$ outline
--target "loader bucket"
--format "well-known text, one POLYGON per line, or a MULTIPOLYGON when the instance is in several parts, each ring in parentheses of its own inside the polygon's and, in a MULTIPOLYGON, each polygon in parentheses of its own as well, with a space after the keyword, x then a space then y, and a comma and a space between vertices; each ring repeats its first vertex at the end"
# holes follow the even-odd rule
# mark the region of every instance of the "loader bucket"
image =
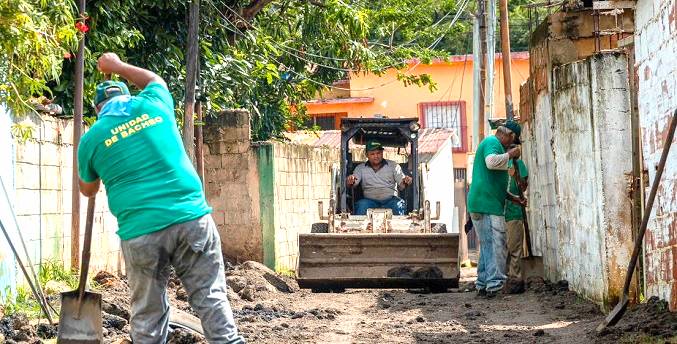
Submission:
POLYGON ((459 243, 458 234, 408 233, 366 233, 344 234, 333 233, 321 234, 299 234, 299 259, 297 271, 297 280, 300 287, 321 291, 341 290, 347 288, 428 288, 439 291, 458 287, 459 273, 458 247, 459 243))

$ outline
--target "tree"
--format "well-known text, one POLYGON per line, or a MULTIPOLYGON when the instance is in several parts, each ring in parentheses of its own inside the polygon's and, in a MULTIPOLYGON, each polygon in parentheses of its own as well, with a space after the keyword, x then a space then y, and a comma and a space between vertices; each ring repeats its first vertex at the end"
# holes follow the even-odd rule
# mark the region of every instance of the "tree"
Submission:
POLYGON ((16 115, 21 115, 33 109, 32 103, 39 101, 33 98, 44 95, 51 96, 51 91, 47 84, 48 80, 58 84, 61 73, 61 61, 70 56, 69 49, 74 48, 77 41, 73 5, 69 0, 38 1, 34 0, 0 1, 0 58, 0 103, 7 103, 16 115))

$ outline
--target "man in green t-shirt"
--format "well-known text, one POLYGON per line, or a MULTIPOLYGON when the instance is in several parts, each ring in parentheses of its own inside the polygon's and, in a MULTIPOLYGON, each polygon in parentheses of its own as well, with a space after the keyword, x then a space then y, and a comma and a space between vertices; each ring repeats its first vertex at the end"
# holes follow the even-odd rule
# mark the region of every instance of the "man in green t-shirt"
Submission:
MULTIPOLYGON (((508 257, 508 276, 519 282, 515 284, 516 289, 511 292, 519 292, 523 291, 523 285, 520 261, 522 257, 523 250, 524 230, 523 213, 521 205, 511 202, 506 202, 505 211, 508 257)), ((508 165, 509 181, 509 193, 516 196, 519 195, 520 189, 523 193, 527 187, 528 171, 526 166, 522 160, 518 158, 517 162, 521 182, 519 186, 515 177, 517 172, 513 165, 513 160, 509 161, 508 165)))
POLYGON ((177 128, 173 100, 163 79, 151 71, 122 62, 116 54, 106 52, 98 60, 98 68, 103 74, 118 74, 142 90, 137 96, 131 96, 125 84, 117 81, 107 81, 97 85, 95 102, 98 119, 81 139, 77 154, 81 193, 88 197, 94 197, 102 181, 106 188, 109 208, 118 221, 118 228, 131 294, 131 338, 134 343, 165 343, 168 334, 169 306, 166 289, 171 265, 181 280, 189 296, 189 302, 200 317, 206 338, 210 343, 245 343, 238 333, 227 297, 224 266, 221 250, 221 241, 203 192, 200 180, 185 151, 177 128))
POLYGON ((480 241, 480 255, 477 270, 476 286, 479 296, 494 297, 502 288, 507 278, 506 273, 506 244, 505 221, 504 217, 506 200, 509 196, 507 192, 508 182, 508 161, 515 157, 519 157, 522 151, 517 147, 508 149, 511 145, 519 143, 519 138, 521 131, 519 124, 513 121, 507 121, 505 125, 499 127, 494 135, 487 137, 478 145, 475 155, 472 174, 472 181, 468 197, 467 208, 480 241))

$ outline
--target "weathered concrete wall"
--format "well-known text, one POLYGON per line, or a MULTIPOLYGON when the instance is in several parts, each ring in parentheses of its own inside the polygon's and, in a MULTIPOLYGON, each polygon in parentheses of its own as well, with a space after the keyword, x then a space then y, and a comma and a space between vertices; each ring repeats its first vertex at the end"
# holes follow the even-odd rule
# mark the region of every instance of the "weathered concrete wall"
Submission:
MULTIPOLYGON (((31 137, 25 141, 14 138, 14 185, 8 185, 15 213, 33 264, 37 267, 42 261, 53 260, 62 262, 66 267, 70 267, 71 250, 72 160, 73 155, 72 134, 72 121, 46 116, 30 115, 18 122, 23 128, 31 128, 31 137)), ((109 211, 104 187, 97 196, 97 204, 94 222, 92 244, 92 254, 90 264, 92 271, 103 270, 123 273, 123 262, 117 230, 117 221, 109 211)), ((86 214, 86 197, 81 197, 81 221, 80 240, 82 244, 86 214)), ((9 232, 16 232, 16 227, 9 211, 5 211, 2 220, 9 232)), ((23 251, 17 234, 12 241, 21 253, 23 251)), ((20 270, 16 271, 18 278, 23 279, 20 270)), ((5 205, 4 196, 0 196, 0 203, 5 205)))
POLYGON ((339 161, 338 149, 323 148, 272 141, 255 143, 250 143, 249 114, 245 111, 236 110, 225 112, 208 123, 205 132, 205 182, 206 194, 221 236, 224 257, 237 261, 250 260, 259 261, 274 269, 296 270, 297 250, 297 234, 309 232, 313 222, 319 222, 317 200, 324 200, 328 204, 331 163, 339 161))
POLYGON ((552 280, 567 279, 574 290, 606 307, 615 303, 622 287, 624 273, 632 248, 632 222, 631 218, 632 200, 627 192, 632 174, 632 151, 630 125, 630 109, 627 60, 624 54, 611 52, 596 55, 581 61, 555 66, 540 77, 546 81, 540 90, 535 90, 533 80, 521 89, 530 96, 534 103, 525 102, 521 104, 525 135, 524 160, 530 168, 529 217, 536 254, 542 253, 547 277, 552 280))
POLYGON ((249 114, 244 110, 224 111, 220 116, 210 119, 204 131, 204 158, 205 170, 204 181, 207 200, 213 211, 212 215, 219 229, 223 253, 226 258, 238 261, 250 260, 263 261, 263 237, 261 229, 261 213, 259 189, 259 172, 257 166, 257 152, 251 147, 250 136, 249 114))
POLYGON ((318 201, 323 201, 326 213, 331 186, 330 166, 340 160, 339 150, 327 148, 317 148, 310 146, 274 142, 274 174, 275 238, 275 253, 276 269, 295 270, 298 259, 298 233, 309 233, 313 223, 320 222, 318 210, 318 201))
MULTIPOLYGON (((644 169, 648 171, 649 185, 653 182, 657 165, 661 155, 670 118, 677 107, 677 43, 677 0, 638 0, 636 7, 636 23, 635 50, 636 66, 639 77, 638 103, 642 133, 642 146, 644 169)), ((677 149, 673 145, 666 164, 660 187, 657 194, 645 239, 644 263, 645 271, 646 295, 659 297, 669 301, 671 310, 677 310, 677 186, 677 149)), ((645 193, 648 197, 648 187, 645 193)))

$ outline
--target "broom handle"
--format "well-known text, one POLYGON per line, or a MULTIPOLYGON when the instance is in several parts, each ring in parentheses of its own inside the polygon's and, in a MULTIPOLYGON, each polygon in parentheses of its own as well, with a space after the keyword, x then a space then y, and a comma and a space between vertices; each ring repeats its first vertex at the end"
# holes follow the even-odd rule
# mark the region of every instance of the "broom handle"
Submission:
POLYGON ((642 245, 643 239, 648 223, 658 187, 660 182, 671 145, 674 137, 675 129, 677 125, 677 108, 672 117, 669 129, 660 160, 657 168, 655 177, 653 181, 651 191, 645 207, 641 225, 636 239, 635 244, 626 276, 624 287, 624 294, 628 293, 629 288, 640 250, 642 245))

